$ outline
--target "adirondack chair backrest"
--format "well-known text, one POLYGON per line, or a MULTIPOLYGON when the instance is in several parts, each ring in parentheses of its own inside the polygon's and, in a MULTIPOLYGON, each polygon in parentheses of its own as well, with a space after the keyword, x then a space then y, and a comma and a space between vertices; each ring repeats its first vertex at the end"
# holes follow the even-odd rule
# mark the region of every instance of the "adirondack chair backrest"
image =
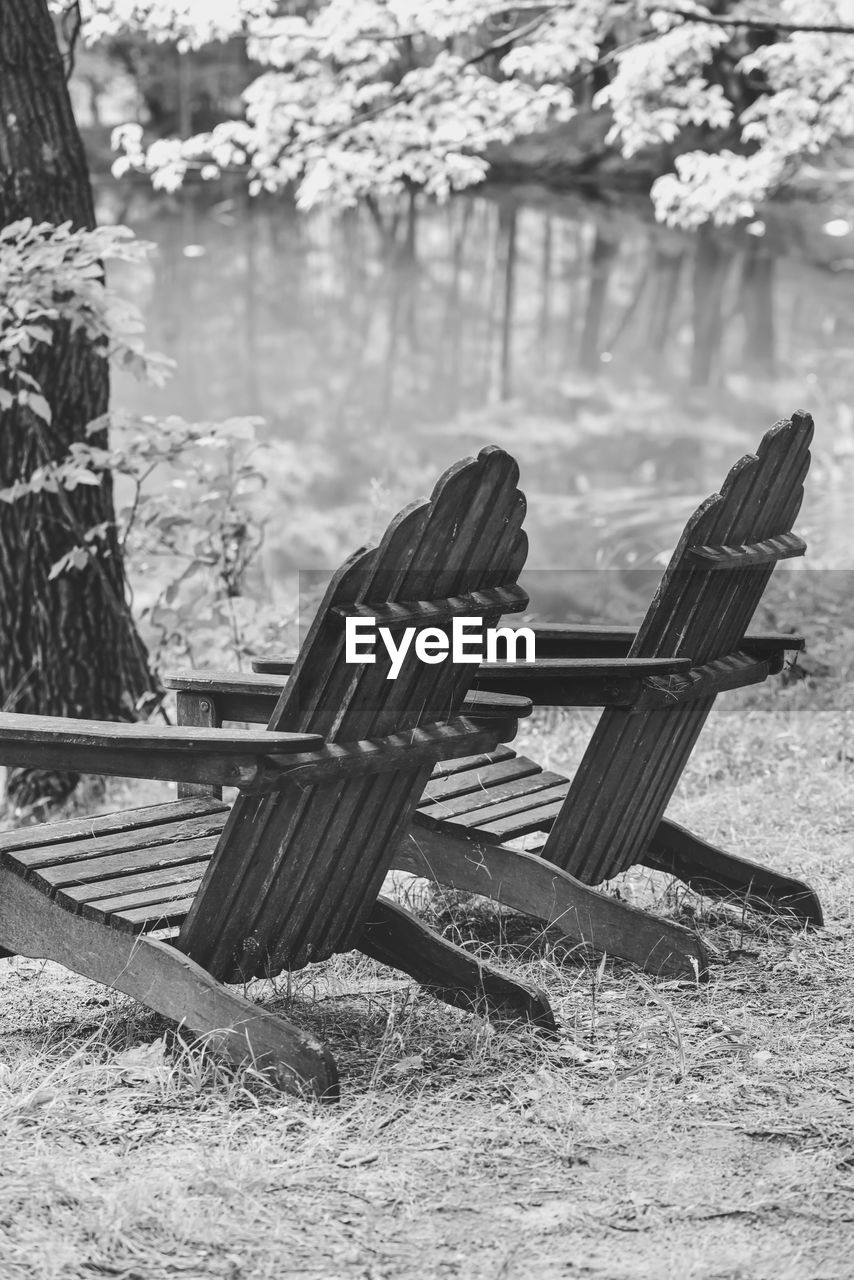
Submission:
MULTIPOLYGON (((355 665, 345 660, 345 616, 366 615, 393 629, 403 625, 436 626, 448 635, 451 615, 477 617, 494 626, 503 611, 524 608, 528 596, 515 584, 528 548, 522 525, 525 509, 515 461, 501 449, 491 447, 445 472, 428 503, 414 504, 392 521, 379 547, 357 553, 334 575, 268 726, 272 730, 298 731, 308 727, 335 743, 350 743, 404 732, 456 716, 477 669, 477 664, 423 664, 410 649, 397 679, 387 679, 391 663, 379 644, 374 665, 355 665)), ((236 980, 297 967, 353 946, 376 899, 398 838, 420 797, 431 771, 431 763, 408 765, 404 755, 394 773, 327 782, 237 799, 177 944, 219 978, 236 980)))
MULTIPOLYGON (((632 657, 690 656, 694 669, 728 658, 736 652, 777 560, 804 553, 805 544, 791 532, 802 498, 814 425, 809 415, 799 413, 773 427, 764 437, 755 455, 746 455, 731 470, 720 492, 706 500, 689 520, 630 651, 632 657)), ((604 711, 542 852, 544 856, 587 883, 599 883, 640 860, 658 825, 714 701, 714 693, 694 701, 634 714, 620 707, 604 711)))

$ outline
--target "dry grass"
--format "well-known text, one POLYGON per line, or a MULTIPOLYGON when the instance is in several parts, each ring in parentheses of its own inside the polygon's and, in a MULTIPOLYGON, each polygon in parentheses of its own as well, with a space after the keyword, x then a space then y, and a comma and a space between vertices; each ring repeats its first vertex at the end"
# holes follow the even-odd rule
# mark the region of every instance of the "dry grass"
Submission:
MULTIPOLYGON (((574 954, 536 923, 438 893, 425 905, 450 935, 471 939, 509 968, 548 988, 562 1031, 553 1042, 522 1029, 495 1031, 485 1020, 438 1005, 391 971, 351 956, 252 994, 299 1017, 331 1042, 344 1075, 344 1102, 334 1109, 283 1097, 248 1072, 235 1076, 131 1003, 52 966, 19 959, 0 963, 3 1032, 0 1083, 3 1132, 0 1268, 2 1278, 318 1277, 322 1280, 460 1276, 470 1280, 570 1277, 731 1280, 848 1280, 854 1243, 854 1002, 854 868, 854 706, 847 682, 822 686, 770 685, 722 699, 674 801, 673 815, 734 851, 807 876, 820 889, 829 927, 810 934, 700 900, 656 875, 635 872, 620 890, 636 901, 697 922, 715 955, 711 981, 704 987, 652 980, 622 965, 574 954)), ((570 766, 585 742, 590 717, 545 712, 521 742, 552 766, 570 766)))

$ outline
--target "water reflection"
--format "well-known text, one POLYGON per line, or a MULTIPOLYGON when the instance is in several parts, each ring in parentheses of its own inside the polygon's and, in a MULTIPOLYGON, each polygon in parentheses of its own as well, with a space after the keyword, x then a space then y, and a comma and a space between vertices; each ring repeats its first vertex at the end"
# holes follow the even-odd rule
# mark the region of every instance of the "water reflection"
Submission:
POLYGON ((164 200, 142 187, 102 192, 105 216, 126 221, 160 248, 152 268, 124 276, 148 316, 150 345, 178 359, 178 374, 163 393, 121 383, 116 399, 137 410, 208 419, 257 412, 282 448, 279 472, 271 478, 279 499, 271 571, 333 562, 401 500, 407 500, 456 456, 496 440, 518 456, 530 502, 531 563, 541 567, 648 566, 671 544, 695 500, 718 485, 727 466, 777 418, 799 406, 813 411, 820 426, 809 500, 801 521, 822 563, 846 563, 842 536, 851 523, 852 431, 850 349, 854 327, 854 282, 849 272, 808 263, 793 232, 684 235, 651 225, 640 211, 558 197, 478 194, 436 209, 414 199, 394 208, 367 205, 344 215, 298 215, 282 200, 250 203, 238 189, 214 194, 204 187, 164 200))

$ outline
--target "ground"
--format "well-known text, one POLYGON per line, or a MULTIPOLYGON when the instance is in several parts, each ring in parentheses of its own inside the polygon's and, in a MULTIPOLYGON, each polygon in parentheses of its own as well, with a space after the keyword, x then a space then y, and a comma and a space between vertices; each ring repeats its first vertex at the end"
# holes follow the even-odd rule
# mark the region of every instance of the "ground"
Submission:
MULTIPOLYGON (((720 699, 674 801, 672 815, 731 850, 809 878, 824 900, 828 927, 811 933, 700 900, 661 877, 635 872, 619 892, 697 926, 714 954, 706 986, 658 981, 618 962, 574 954, 533 922, 413 883, 397 885, 446 930, 548 989, 561 1027, 557 1041, 520 1029, 494 1029, 482 1019, 438 1004, 392 971, 347 957, 251 994, 292 1014, 329 1039, 343 1072, 343 1102, 326 1107, 285 1097, 249 1074, 237 1075, 176 1041, 172 1029, 134 1004, 52 966, 21 959, 0 961, 0 1102, 5 1138, 0 1187, 0 1275, 6 1280, 92 1277, 368 1280, 458 1276, 470 1280, 581 1277, 621 1280, 849 1280, 854 1272, 854 913, 854 706, 846 634, 835 617, 806 682, 773 682, 720 699)), ((596 713, 544 712, 524 732, 521 745, 553 767, 572 767, 596 713)), ((112 790, 100 807, 127 802, 127 792, 112 790)))

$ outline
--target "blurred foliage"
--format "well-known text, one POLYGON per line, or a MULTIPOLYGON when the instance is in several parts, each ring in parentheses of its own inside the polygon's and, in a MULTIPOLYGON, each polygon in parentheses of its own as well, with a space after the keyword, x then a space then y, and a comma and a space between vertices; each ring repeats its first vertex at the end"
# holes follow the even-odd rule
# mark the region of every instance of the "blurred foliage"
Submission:
MULTIPOLYGON (((151 174, 156 185, 173 191, 191 170, 212 179, 231 167, 246 170, 251 191, 294 189, 300 207, 351 206, 367 196, 382 198, 416 189, 441 198, 480 182, 489 172, 489 146, 508 143, 589 110, 605 114, 610 125, 607 142, 627 157, 655 148, 666 164, 651 192, 657 217, 673 226, 732 225, 753 217, 769 195, 796 180, 813 156, 826 156, 854 139, 854 31, 849 0, 781 0, 770 15, 764 0, 671 3, 665 0, 574 0, 544 5, 476 0, 333 0, 281 4, 267 0, 78 0, 84 41, 114 44, 120 61, 148 95, 145 111, 116 133, 119 172, 135 169, 151 174), (221 66, 235 69, 225 110, 208 91, 195 112, 184 53, 238 37, 246 44, 242 62, 226 59, 221 66), (169 131, 161 68, 170 58, 150 60, 139 43, 139 36, 178 53, 178 120, 169 131), (242 119, 233 119, 233 90, 242 89, 242 119), (155 140, 143 133, 143 124, 152 124, 155 140)), ((203 83, 212 69, 201 52, 197 72, 203 83)), ((51 0, 56 13, 68 13, 72 0, 51 0)))

